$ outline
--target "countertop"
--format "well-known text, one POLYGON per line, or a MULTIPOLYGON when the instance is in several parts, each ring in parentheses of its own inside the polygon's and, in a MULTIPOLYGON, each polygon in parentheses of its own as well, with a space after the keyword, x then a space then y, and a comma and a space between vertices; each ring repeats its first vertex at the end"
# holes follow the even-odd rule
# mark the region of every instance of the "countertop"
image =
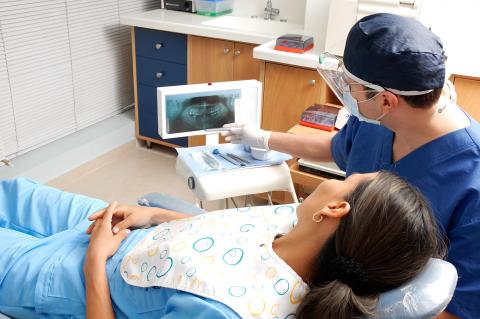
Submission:
MULTIPOLYGON (((279 32, 275 32, 258 29, 254 31, 228 28, 206 25, 204 23, 214 19, 219 19, 226 16, 216 17, 209 17, 188 13, 161 9, 141 13, 124 15, 120 16, 120 23, 124 25, 167 31, 228 40, 256 44, 262 44, 275 38, 285 33, 284 31, 279 32)), ((285 27, 291 26, 292 30, 302 28, 302 26, 285 22, 285 27)))

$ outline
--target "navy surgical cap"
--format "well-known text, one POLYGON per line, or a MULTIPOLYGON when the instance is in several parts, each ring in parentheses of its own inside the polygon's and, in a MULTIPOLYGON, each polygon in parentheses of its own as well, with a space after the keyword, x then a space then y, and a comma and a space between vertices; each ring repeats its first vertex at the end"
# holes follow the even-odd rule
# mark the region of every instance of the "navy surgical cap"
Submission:
POLYGON ((415 19, 402 17, 394 14, 381 13, 364 17, 355 24, 350 31, 347 38, 343 59, 346 70, 357 78, 370 83, 375 84, 398 94, 413 95, 421 94, 444 86, 445 78, 445 56, 441 39, 415 19))

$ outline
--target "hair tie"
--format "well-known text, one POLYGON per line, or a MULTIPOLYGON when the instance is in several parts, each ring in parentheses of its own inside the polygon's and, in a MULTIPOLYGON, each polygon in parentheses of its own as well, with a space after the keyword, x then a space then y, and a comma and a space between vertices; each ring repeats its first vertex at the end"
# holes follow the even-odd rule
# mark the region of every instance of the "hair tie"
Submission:
POLYGON ((338 256, 331 260, 328 265, 328 268, 331 278, 340 280, 347 285, 352 288, 353 291, 358 294, 367 294, 370 289, 368 278, 368 274, 363 265, 351 257, 343 256, 338 256))

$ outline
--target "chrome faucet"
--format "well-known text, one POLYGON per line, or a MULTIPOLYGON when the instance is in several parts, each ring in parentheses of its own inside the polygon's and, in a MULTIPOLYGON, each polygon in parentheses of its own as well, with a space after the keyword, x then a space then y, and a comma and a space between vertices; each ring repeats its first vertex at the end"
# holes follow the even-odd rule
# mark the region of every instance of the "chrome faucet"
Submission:
POLYGON ((274 20, 276 16, 278 16, 280 12, 280 10, 276 8, 273 8, 272 1, 273 0, 267 0, 267 2, 266 6, 264 10, 264 19, 267 20, 274 20))

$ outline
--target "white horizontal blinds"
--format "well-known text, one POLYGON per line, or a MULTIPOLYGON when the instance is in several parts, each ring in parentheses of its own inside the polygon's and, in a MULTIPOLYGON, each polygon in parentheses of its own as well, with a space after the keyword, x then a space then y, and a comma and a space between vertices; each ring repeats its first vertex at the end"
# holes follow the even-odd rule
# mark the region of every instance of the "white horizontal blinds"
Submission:
POLYGON ((1 160, 10 155, 15 154, 18 148, 16 138, 15 124, 9 82, 8 74, 5 56, 1 24, 0 25, 0 160, 1 160))
POLYGON ((29 149, 75 131, 74 105, 69 43, 66 16, 65 0, 0 0, 0 17, 12 97, 18 144, 20 150, 29 149))
POLYGON ((366 16, 369 15, 382 12, 387 13, 391 13, 414 18, 417 18, 418 14, 418 4, 421 0, 358 0, 357 21, 366 16))
POLYGON ((68 16, 68 27, 69 31, 72 56, 73 60, 87 56, 110 49, 115 49, 118 45, 119 29, 118 0, 66 0, 68 16))
POLYGON ((132 82, 131 49, 128 44, 122 47, 97 53, 93 55, 73 60, 73 69, 75 88, 75 101, 78 127, 82 128, 118 113, 124 108, 133 104, 133 86, 132 82))
POLYGON ((129 27, 119 25, 119 14, 144 11, 159 8, 161 0, 0 0, 0 36, 3 40, 0 47, 0 129, 2 149, 8 153, 19 153, 34 148, 118 113, 125 108, 133 104, 132 66, 129 27))
POLYGON ((133 90, 131 64, 131 51, 129 42, 122 45, 119 28, 119 13, 118 0, 67 0, 68 24, 71 44, 73 77, 75 97, 75 109, 78 128, 80 129, 118 113, 127 106, 133 104, 133 90))

